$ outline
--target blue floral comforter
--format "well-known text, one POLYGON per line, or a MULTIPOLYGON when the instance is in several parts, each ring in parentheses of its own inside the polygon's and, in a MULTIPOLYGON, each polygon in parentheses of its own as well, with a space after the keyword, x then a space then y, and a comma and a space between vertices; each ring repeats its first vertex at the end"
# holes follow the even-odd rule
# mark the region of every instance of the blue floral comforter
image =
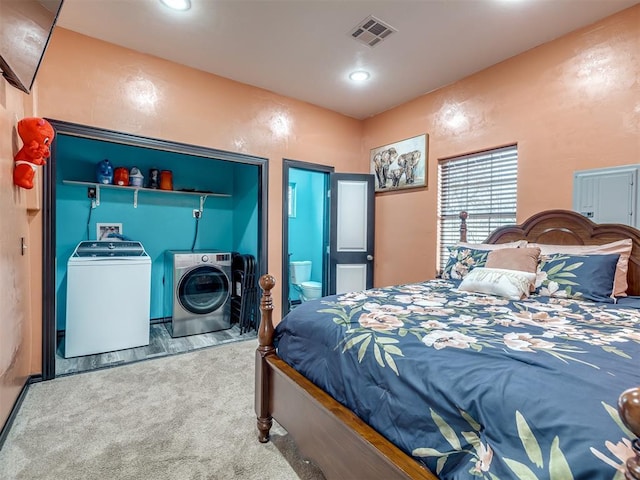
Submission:
POLYGON ((278 355, 408 454, 444 479, 621 479, 622 464, 631 453, 632 434, 622 425, 616 410, 617 398, 625 389, 640 385, 640 310, 590 302, 535 296, 523 301, 510 301, 492 296, 458 292, 454 281, 437 280, 340 295, 301 304, 276 327, 278 355))

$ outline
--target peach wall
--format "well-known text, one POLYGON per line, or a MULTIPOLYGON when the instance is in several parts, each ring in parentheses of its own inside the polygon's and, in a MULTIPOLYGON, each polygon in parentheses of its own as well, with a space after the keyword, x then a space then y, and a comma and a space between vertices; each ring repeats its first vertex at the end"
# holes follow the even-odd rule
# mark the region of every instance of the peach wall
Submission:
MULTIPOLYGON (((351 118, 263 90, 136 52, 58 28, 54 34, 38 77, 40 113, 45 117, 141 135, 265 157, 269 159, 268 252, 268 269, 277 279, 281 279, 282 183, 282 159, 286 158, 334 166, 341 172, 366 172, 368 167, 362 163, 362 123, 351 118)), ((277 300, 274 316, 279 319, 280 306, 277 300)), ((278 285, 273 296, 278 299, 282 296, 278 285)))
MULTIPOLYGON (((35 343, 32 338, 32 316, 30 310, 30 278, 29 274, 30 262, 29 255, 21 255, 21 237, 25 238, 27 245, 32 243, 29 237, 29 217, 27 212, 28 196, 26 191, 13 186, 13 158, 22 144, 17 134, 16 127, 18 119, 31 115, 32 109, 32 99, 0 79, 0 203, 2 210, 0 217, 0 304, 2 308, 0 312, 0 427, 4 424, 23 386, 32 371, 31 360, 31 347, 35 343)), ((36 237, 34 243, 39 242, 41 237, 36 237)))
POLYGON ((573 172, 577 170, 640 163, 640 4, 588 27, 522 54, 432 93, 427 94, 364 122, 364 142, 366 150, 426 132, 430 135, 429 148, 428 189, 378 195, 376 201, 376 285, 386 285, 432 278, 436 272, 437 218, 437 164, 440 159, 516 143, 519 157, 517 217, 521 222, 537 211, 553 208, 572 208, 573 172))

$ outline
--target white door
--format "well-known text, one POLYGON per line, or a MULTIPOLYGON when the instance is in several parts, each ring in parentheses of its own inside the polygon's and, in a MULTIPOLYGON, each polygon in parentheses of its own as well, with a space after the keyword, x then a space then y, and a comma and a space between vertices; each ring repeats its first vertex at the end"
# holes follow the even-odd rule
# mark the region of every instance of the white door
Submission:
POLYGON ((329 294, 337 294, 368 289, 373 287, 374 247, 374 221, 375 217, 374 192, 374 176, 369 174, 331 174, 331 222, 329 294))

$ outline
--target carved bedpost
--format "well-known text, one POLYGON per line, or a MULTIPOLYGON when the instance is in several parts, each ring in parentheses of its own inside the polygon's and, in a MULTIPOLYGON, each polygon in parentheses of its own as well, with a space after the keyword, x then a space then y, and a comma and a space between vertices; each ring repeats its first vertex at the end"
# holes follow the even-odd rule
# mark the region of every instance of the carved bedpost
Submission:
POLYGON ((269 432, 272 425, 272 420, 269 402, 269 371, 266 361, 267 357, 275 354, 275 348, 273 344, 274 330, 272 317, 273 305, 271 291, 274 287, 276 282, 275 278, 269 274, 265 274, 260 278, 259 283, 263 291, 260 303, 261 316, 258 332, 259 345, 256 352, 255 391, 255 409, 257 416, 257 425, 259 432, 259 441, 264 443, 269 441, 269 432))
POLYGON ((466 211, 462 211, 459 213, 459 217, 461 221, 460 226, 460 241, 463 242, 467 242, 467 228, 466 219, 468 218, 468 214, 466 211))
MULTIPOLYGON (((636 437, 640 437, 640 387, 632 388, 623 392, 619 399, 618 408, 621 419, 636 437)), ((626 465, 625 480, 640 480, 640 438, 636 438, 632 443, 632 447, 635 455, 628 459, 626 465)))

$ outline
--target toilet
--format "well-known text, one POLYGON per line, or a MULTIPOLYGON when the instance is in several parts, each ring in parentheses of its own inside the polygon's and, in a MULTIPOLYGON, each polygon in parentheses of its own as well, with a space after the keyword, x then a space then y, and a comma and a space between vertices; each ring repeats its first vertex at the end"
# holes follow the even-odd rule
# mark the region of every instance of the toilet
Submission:
POLYGON ((295 288, 299 293, 301 301, 306 301, 323 297, 322 296, 322 286, 321 282, 310 281, 311 275, 312 261, 292 261, 290 264, 290 274, 291 282, 295 288))

